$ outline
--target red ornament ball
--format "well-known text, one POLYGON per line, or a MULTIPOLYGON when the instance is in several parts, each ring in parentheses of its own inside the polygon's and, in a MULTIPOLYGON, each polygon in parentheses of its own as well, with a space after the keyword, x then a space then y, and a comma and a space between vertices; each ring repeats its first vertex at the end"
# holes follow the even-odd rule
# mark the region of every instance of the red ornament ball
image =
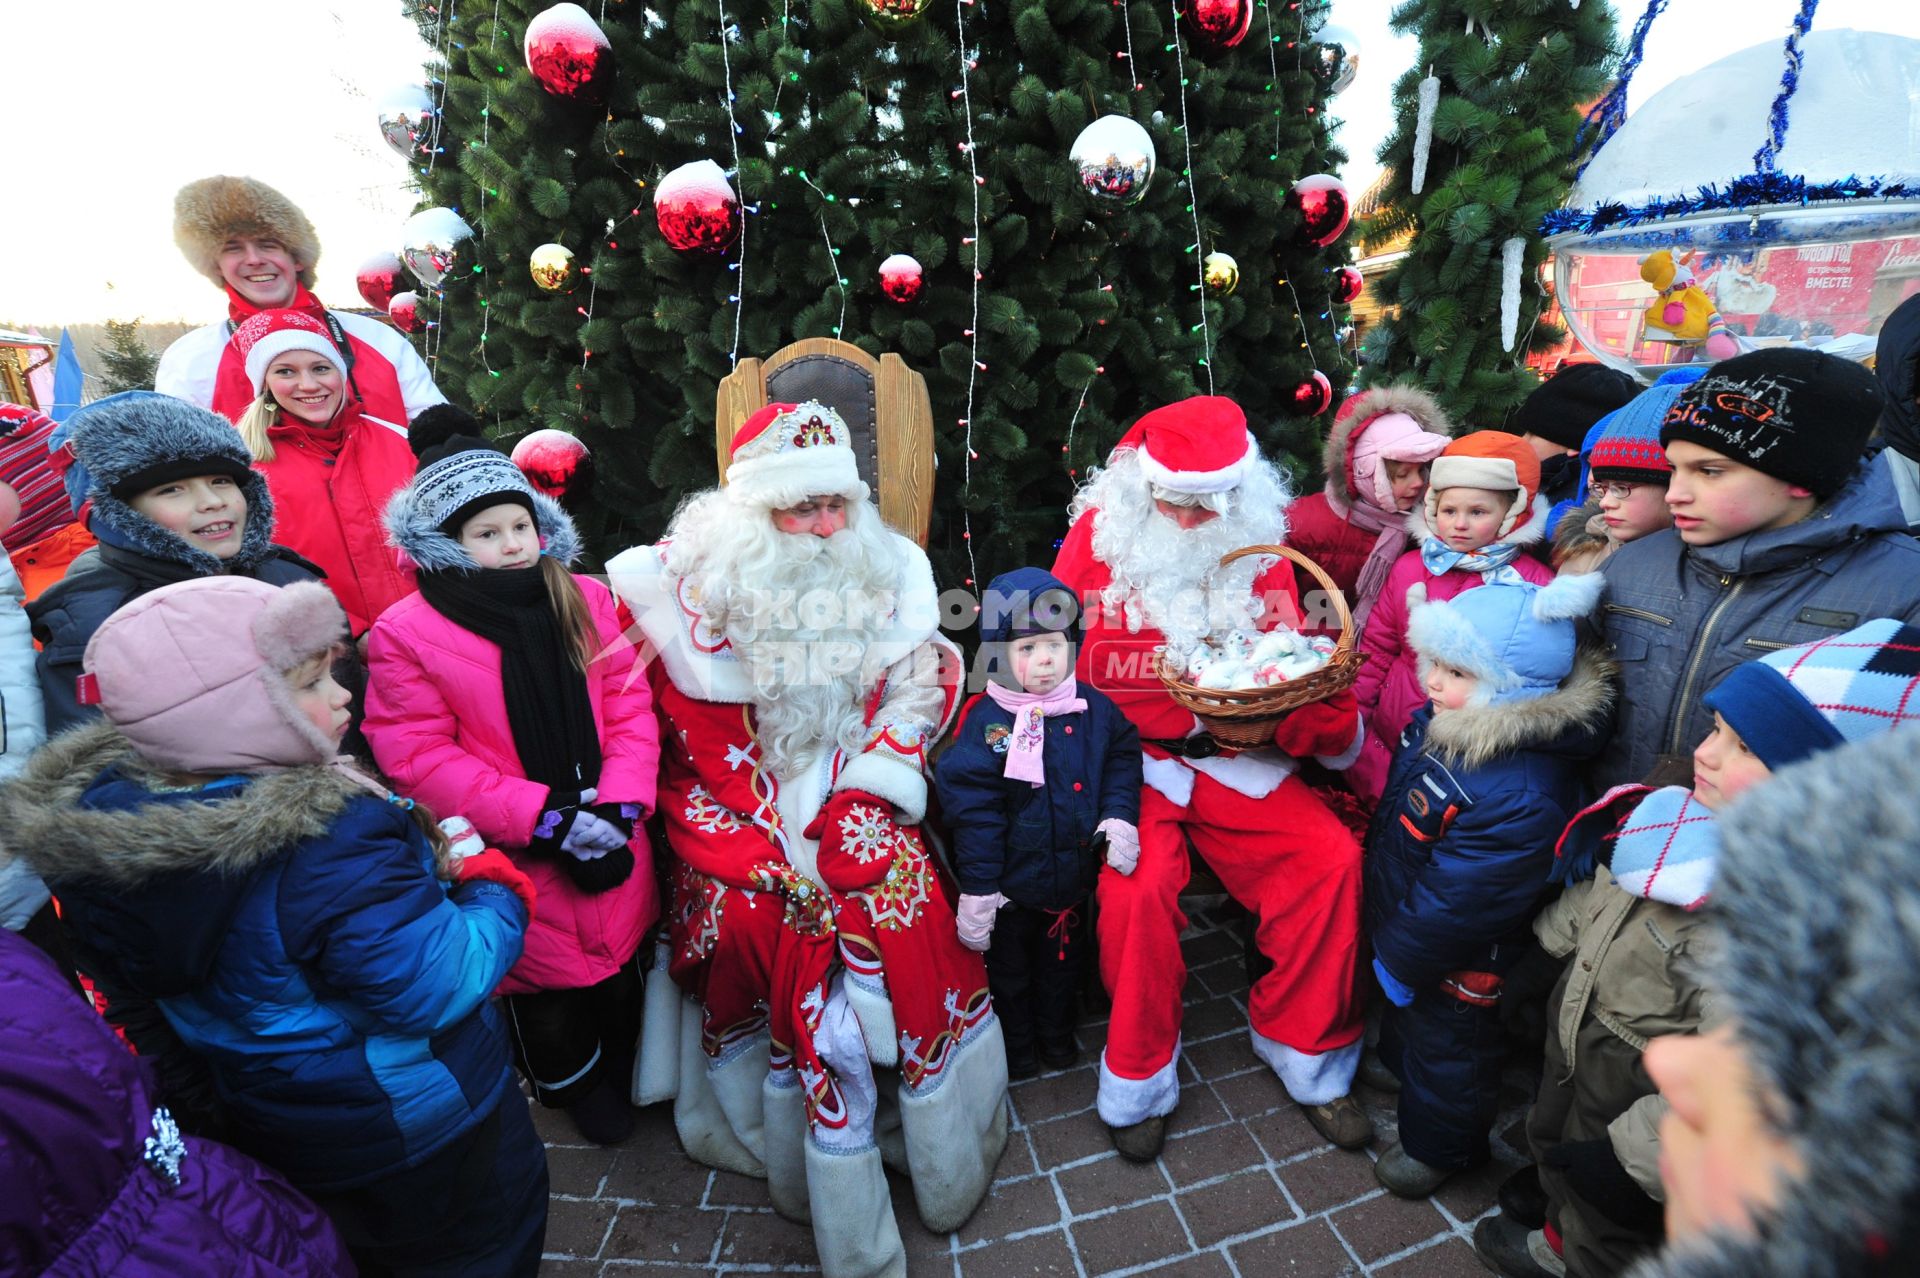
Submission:
POLYGON ((1335 302, 1341 304, 1350 304, 1360 297, 1364 288, 1364 277, 1358 269, 1350 266, 1340 268, 1333 273, 1332 295, 1335 302))
POLYGON ((661 233, 672 247, 683 252, 722 253, 738 239, 741 227, 740 203, 720 166, 710 159, 683 164, 662 178, 653 195, 656 218, 661 233))
POLYGON ((907 305, 917 301, 924 288, 924 271, 918 260, 908 254, 896 253, 884 260, 880 265, 878 273, 881 290, 888 299, 900 305, 907 305))
POLYGON ((1312 371, 1309 377, 1296 384, 1290 391, 1286 401, 1289 410, 1295 417, 1316 417, 1332 405, 1333 394, 1332 384, 1325 374, 1316 369, 1312 371))
POLYGON ((1185 12, 1185 21, 1192 43, 1208 54, 1221 52, 1239 44, 1249 33, 1255 6, 1253 0, 1188 0, 1185 12))
POLYGON ((603 102, 614 69, 610 42, 595 20, 577 3, 560 3, 533 17, 525 32, 524 49, 528 69, 548 94, 571 101, 603 102))
POLYGON ((414 333, 420 327, 419 306, 419 296, 410 290, 393 295, 387 307, 388 317, 401 332, 414 333))
POLYGON ((1339 238, 1350 222, 1351 202, 1346 188, 1337 178, 1326 174, 1317 174, 1300 179, 1290 190, 1286 199, 1287 207, 1299 213, 1304 221, 1300 236, 1302 243, 1325 248, 1339 238))
POLYGON ((556 429, 540 429, 525 436, 512 448, 511 459, 536 489, 557 500, 582 497, 591 482, 592 462, 590 451, 577 437, 556 429))
POLYGON ((370 257, 359 268, 356 274, 356 282, 360 296, 375 310, 386 311, 401 282, 402 262, 395 253, 385 252, 370 257))

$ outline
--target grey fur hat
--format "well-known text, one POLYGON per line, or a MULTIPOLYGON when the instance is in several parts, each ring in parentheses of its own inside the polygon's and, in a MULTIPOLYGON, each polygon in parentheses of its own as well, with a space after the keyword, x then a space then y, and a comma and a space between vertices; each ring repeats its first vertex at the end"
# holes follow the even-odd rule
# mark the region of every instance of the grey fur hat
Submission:
POLYGON ((201 576, 256 566, 272 554, 273 504, 265 478, 251 468, 252 459, 236 429, 224 417, 176 398, 148 391, 129 391, 104 398, 79 409, 55 432, 50 445, 71 455, 63 480, 76 514, 91 502, 89 528, 101 541, 156 558, 188 564, 201 576), (167 479, 200 474, 226 474, 235 478, 249 506, 240 549, 232 559, 222 561, 135 510, 126 498, 167 479))
POLYGON ((1670 1248, 1630 1272, 1633 1278, 1844 1278, 1920 1274, 1920 924, 1920 806, 1920 724, 1833 750, 1783 771, 1730 806, 1710 913, 1724 937, 1706 975, 1723 1002, 1758 1079, 1777 1097, 1779 1127, 1805 1164, 1751 1237, 1717 1236, 1670 1248))

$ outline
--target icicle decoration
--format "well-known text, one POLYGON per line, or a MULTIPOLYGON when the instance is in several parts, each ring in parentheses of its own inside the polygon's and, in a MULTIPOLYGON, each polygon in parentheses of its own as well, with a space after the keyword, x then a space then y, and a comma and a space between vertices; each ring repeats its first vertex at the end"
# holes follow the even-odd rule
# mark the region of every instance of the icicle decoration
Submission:
POLYGON ((1415 195, 1422 194, 1430 155, 1434 120, 1440 96, 1440 82, 1430 67, 1429 75, 1418 84, 1418 104, 1412 162, 1410 190, 1415 195))
POLYGON ((1515 342, 1519 314, 1522 267, 1527 241, 1525 236, 1516 236, 1504 241, 1502 249, 1501 337, 1503 350, 1512 351, 1515 342))

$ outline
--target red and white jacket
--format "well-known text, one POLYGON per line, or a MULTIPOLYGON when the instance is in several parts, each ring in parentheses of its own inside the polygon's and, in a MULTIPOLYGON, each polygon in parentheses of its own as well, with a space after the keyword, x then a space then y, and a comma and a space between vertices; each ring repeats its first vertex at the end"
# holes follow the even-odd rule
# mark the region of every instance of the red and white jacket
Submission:
MULTIPOLYGON (((330 314, 348 338, 354 363, 351 375, 366 414, 403 425, 429 406, 446 402, 429 369, 405 335, 375 318, 334 310, 330 314)), ((218 412, 237 423, 255 396, 238 353, 230 350, 227 320, 191 331, 167 347, 156 370, 155 390, 218 412)))

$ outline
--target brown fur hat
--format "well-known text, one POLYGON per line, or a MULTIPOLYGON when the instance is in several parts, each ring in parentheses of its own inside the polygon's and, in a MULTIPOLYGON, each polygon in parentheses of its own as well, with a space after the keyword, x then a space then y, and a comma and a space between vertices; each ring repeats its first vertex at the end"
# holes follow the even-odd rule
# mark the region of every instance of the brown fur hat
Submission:
POLYGON ((299 266, 298 279, 311 289, 321 246, 312 223, 297 205, 273 188, 253 178, 218 175, 190 182, 177 192, 175 202, 174 239, 189 263, 216 284, 225 287, 218 262, 222 246, 234 235, 269 236, 281 242, 299 266))

